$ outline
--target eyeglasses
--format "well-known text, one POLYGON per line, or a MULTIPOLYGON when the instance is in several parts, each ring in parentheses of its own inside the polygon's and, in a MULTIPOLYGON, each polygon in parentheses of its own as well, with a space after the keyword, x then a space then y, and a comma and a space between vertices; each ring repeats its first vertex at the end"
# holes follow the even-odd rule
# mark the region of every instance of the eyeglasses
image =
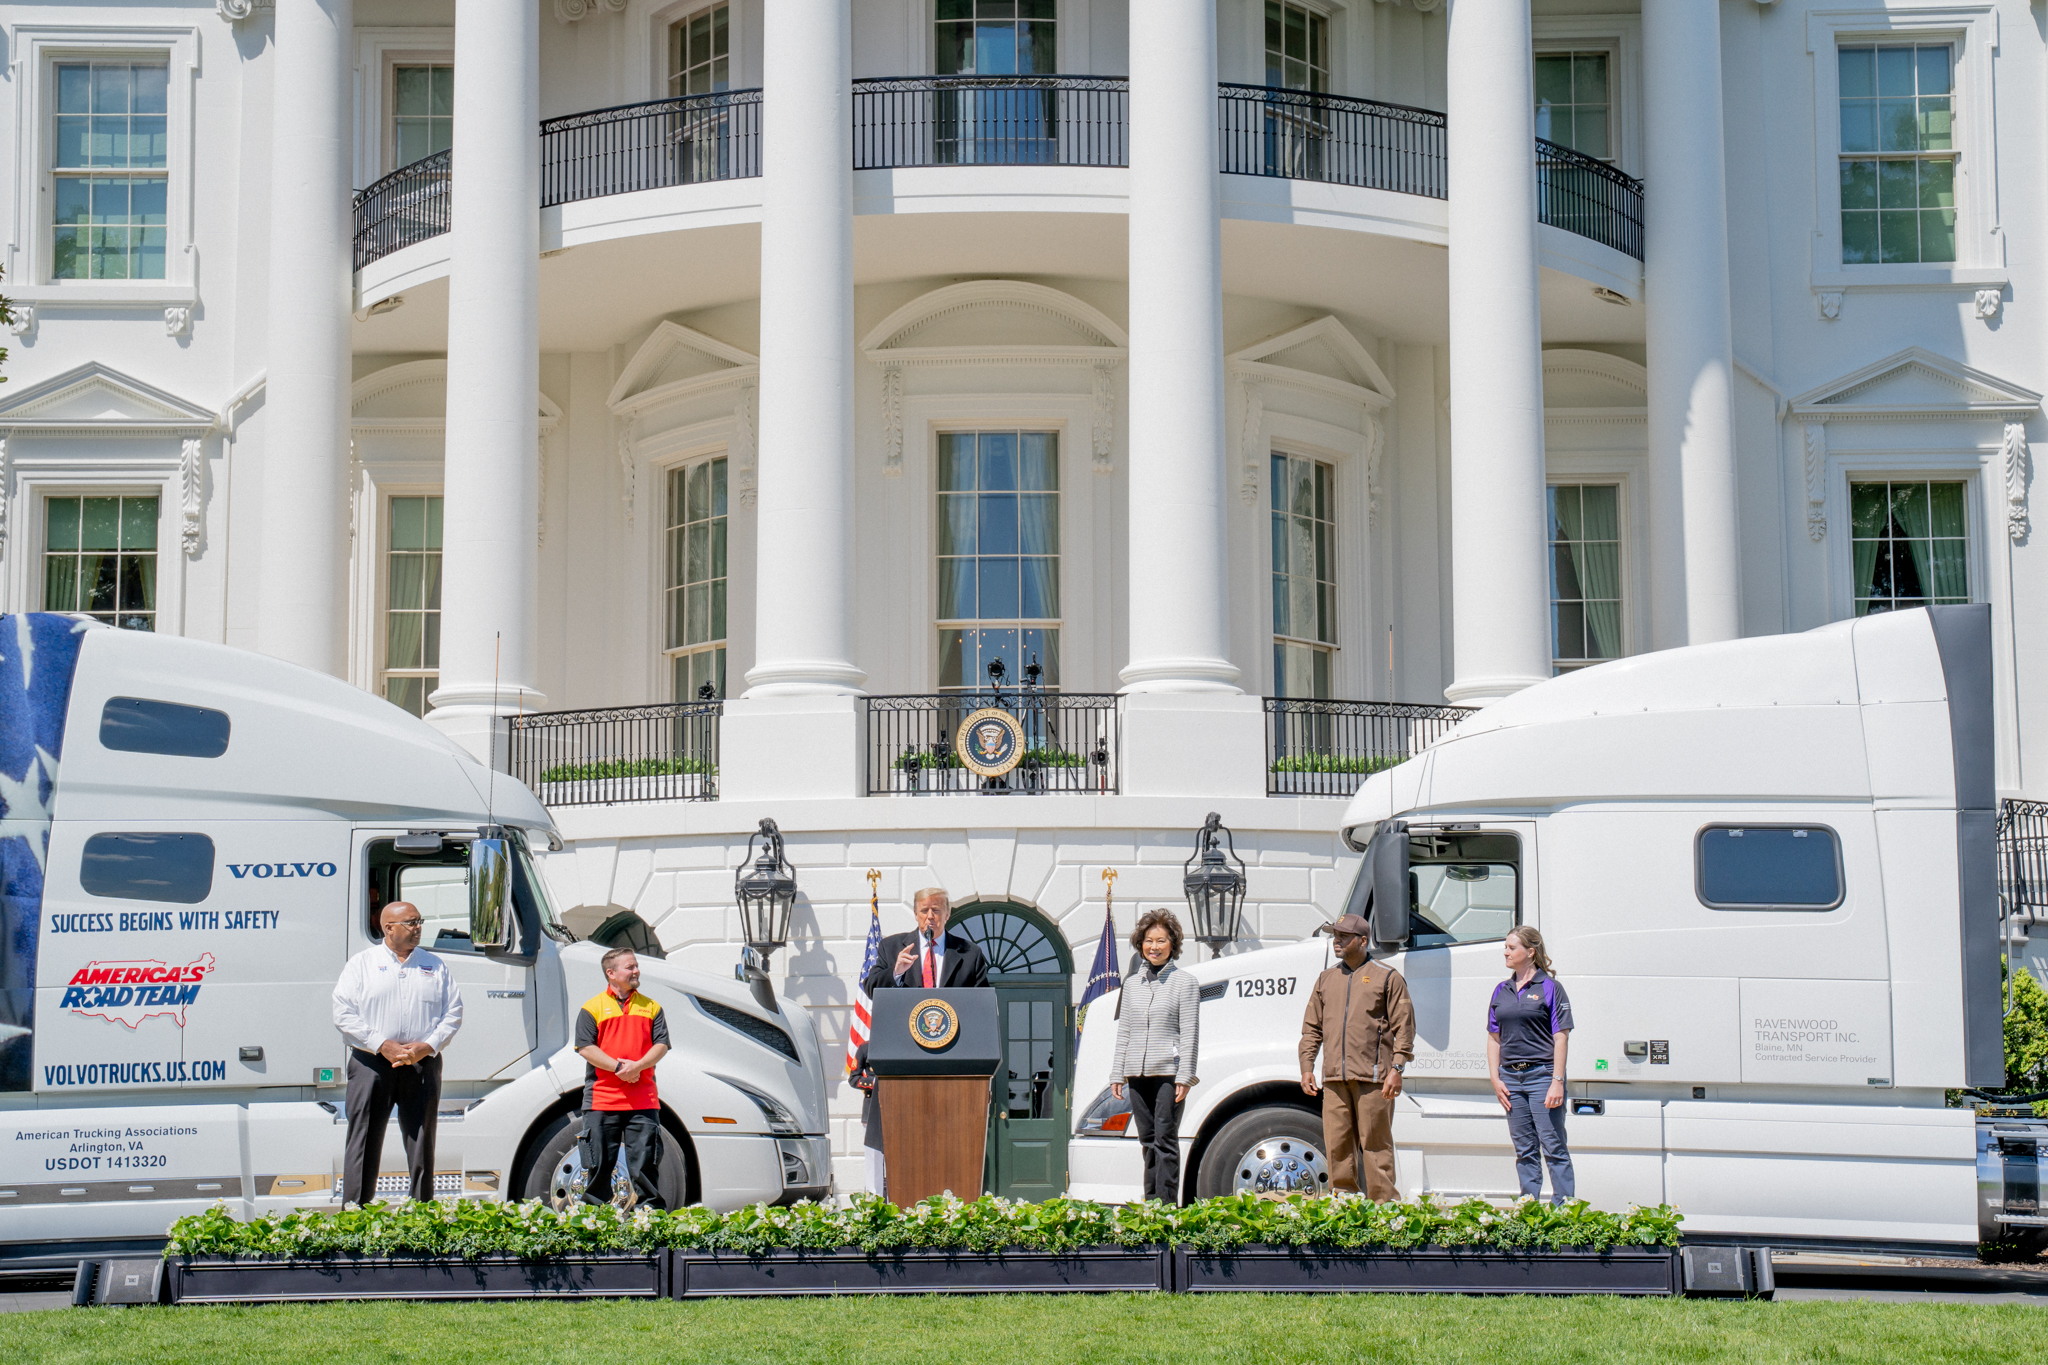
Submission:
POLYGON ((399 920, 390 922, 389 928, 420 928, 424 920, 417 918, 399 920))

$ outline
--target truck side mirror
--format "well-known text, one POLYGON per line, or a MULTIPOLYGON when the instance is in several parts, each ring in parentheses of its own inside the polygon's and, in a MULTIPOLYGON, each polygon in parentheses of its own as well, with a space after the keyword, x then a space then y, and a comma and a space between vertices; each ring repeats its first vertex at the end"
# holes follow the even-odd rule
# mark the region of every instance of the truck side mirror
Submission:
POLYGON ((1386 821, 1381 824, 1367 852, 1373 888, 1370 928, 1371 948, 1376 957, 1402 951, 1408 945, 1411 905, 1408 832, 1406 822, 1386 821))
POLYGON ((470 936, 478 952, 501 952, 509 948, 514 921, 510 851, 505 837, 479 836, 470 845, 468 885, 470 936))

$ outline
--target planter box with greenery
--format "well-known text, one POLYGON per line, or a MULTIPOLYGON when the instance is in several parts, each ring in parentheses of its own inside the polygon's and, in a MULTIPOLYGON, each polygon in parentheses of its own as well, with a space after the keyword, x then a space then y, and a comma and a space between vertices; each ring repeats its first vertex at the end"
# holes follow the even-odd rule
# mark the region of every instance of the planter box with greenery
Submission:
POLYGON ((1457 1292, 1671 1292, 1679 1214, 1667 1207, 1603 1214, 1578 1201, 1559 1210, 1528 1201, 1504 1211, 1479 1200, 1378 1205, 1358 1198, 1225 1196, 1178 1209, 1155 1202, 1116 1206, 1064 1199, 1033 1203, 936 1197, 904 1210, 866 1194, 845 1205, 755 1206, 724 1214, 703 1208, 621 1214, 607 1206, 557 1214, 536 1203, 407 1204, 236 1222, 223 1207, 174 1223, 168 1248, 177 1301, 402 1296, 494 1297, 503 1294, 647 1294, 661 1291, 661 1265, 676 1296, 902 1292, 1007 1292, 1154 1289, 1436 1289, 1457 1292))

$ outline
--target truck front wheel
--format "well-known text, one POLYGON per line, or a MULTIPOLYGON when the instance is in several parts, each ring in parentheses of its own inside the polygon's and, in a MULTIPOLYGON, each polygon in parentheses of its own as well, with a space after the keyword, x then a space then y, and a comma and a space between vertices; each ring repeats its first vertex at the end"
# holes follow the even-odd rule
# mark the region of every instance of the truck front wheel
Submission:
POLYGON ((1252 1109, 1231 1119, 1212 1137, 1205 1150, 1196 1178, 1196 1197, 1206 1198, 1235 1193, 1294 1192, 1317 1194, 1328 1193, 1330 1176, 1322 1138, 1320 1116, 1287 1104, 1252 1109))
MULTIPOLYGON (((545 1137, 520 1197, 524 1199, 541 1199, 552 1204, 560 1198, 580 1199, 588 1179, 578 1144, 582 1129, 582 1114, 572 1113, 558 1118, 545 1137)), ((664 1128, 661 1133, 662 1152, 657 1184, 664 1205, 672 1210, 684 1205, 687 1175, 684 1153, 674 1137, 664 1128)))

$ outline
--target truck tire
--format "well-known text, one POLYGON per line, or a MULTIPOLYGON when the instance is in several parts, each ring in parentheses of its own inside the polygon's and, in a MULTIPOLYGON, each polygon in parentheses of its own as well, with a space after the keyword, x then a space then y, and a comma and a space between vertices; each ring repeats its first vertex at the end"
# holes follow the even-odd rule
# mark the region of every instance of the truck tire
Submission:
POLYGON ((1197 1174, 1195 1194, 1199 1199, 1241 1192, 1257 1193, 1299 1191, 1317 1194, 1328 1193, 1330 1177, 1318 1115, 1293 1105, 1276 1105, 1250 1110, 1231 1119, 1208 1142, 1197 1174))
MULTIPOLYGON (((582 1130, 581 1113, 573 1113, 557 1118, 544 1139, 520 1197, 524 1199, 539 1199, 551 1203, 560 1196, 581 1196, 586 1176, 578 1145, 582 1130)), ((657 1184, 664 1205, 672 1210, 684 1206, 687 1176, 686 1157, 673 1135, 664 1127, 660 1133, 662 1152, 657 1184)))

